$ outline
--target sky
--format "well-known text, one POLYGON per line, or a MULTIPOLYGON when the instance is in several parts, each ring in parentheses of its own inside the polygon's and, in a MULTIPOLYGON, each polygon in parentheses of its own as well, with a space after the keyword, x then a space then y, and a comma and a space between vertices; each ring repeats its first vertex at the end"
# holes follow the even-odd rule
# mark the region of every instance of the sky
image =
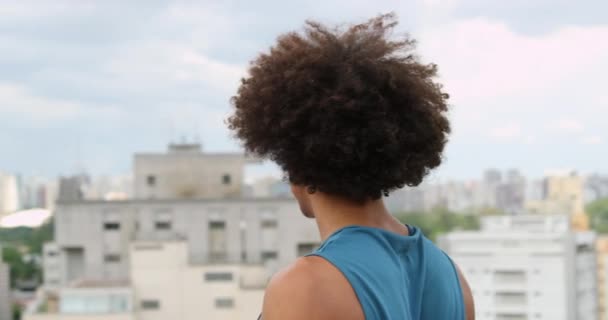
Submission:
POLYGON ((414 0, 174 1, 0 0, 0 170, 28 175, 48 175, 71 174, 83 168, 92 174, 118 174, 130 172, 133 152, 163 151, 169 141, 184 138, 202 140, 205 150, 210 152, 239 151, 239 143, 233 139, 224 122, 231 109, 229 101, 246 72, 249 61, 269 48, 281 33, 300 29, 307 18, 330 24, 360 22, 381 13, 395 12, 401 20, 395 35, 407 33, 418 40, 418 51, 423 61, 438 63, 441 82, 450 96, 450 114, 453 130, 442 167, 434 175, 461 178, 479 176, 485 168, 519 168, 527 175, 542 175, 546 170, 575 169, 583 173, 598 172, 608 173, 608 91, 605 87, 608 68, 608 1, 522 0, 503 1, 473 0, 414 0))

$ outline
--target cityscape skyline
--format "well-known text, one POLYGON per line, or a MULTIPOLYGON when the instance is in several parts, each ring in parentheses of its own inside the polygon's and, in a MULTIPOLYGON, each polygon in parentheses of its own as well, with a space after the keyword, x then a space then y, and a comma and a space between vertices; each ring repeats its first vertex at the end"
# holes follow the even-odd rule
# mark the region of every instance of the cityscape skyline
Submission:
POLYGON ((0 87, 0 147, 5 157, 0 158, 0 169, 11 172, 30 172, 42 175, 70 174, 81 165, 93 174, 127 172, 131 168, 127 155, 139 150, 161 150, 165 143, 181 135, 201 137, 207 151, 237 151, 240 147, 231 137, 223 121, 230 111, 229 99, 234 93, 249 61, 268 47, 279 34, 300 28, 306 19, 311 18, 330 23, 362 21, 380 12, 395 12, 401 19, 397 32, 408 32, 418 40, 418 52, 424 61, 435 62, 439 67, 439 80, 450 95, 453 130, 445 155, 445 161, 435 175, 456 178, 475 176, 483 167, 520 168, 526 176, 554 168, 575 168, 582 172, 607 172, 607 134, 602 121, 608 113, 608 99, 602 87, 604 75, 608 69, 608 44, 596 40, 608 37, 608 21, 598 13, 608 10, 606 2, 589 0, 582 5, 566 1, 549 1, 493 3, 471 0, 447 1, 417 0, 405 2, 349 1, 284 3, 277 1, 250 4, 245 2, 149 3, 144 7, 116 1, 92 2, 76 5, 63 0, 43 4, 26 1, 5 1, 0 7, 0 37, 2 44, 0 87))

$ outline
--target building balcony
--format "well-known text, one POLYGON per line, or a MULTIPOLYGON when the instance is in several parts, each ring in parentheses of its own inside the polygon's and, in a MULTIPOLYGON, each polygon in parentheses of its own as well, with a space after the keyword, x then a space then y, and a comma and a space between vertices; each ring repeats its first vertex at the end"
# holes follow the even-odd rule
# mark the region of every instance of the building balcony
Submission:
POLYGON ((133 296, 131 288, 124 284, 117 286, 117 283, 88 282, 80 282, 70 287, 62 289, 58 291, 48 291, 40 290, 37 295, 36 299, 28 305, 23 317, 23 320, 135 320, 135 316, 133 310, 133 296))

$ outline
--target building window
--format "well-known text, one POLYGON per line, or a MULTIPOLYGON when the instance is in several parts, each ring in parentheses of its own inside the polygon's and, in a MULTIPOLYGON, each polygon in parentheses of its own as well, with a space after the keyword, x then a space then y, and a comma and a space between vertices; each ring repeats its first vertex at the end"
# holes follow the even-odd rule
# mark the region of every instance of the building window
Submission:
POLYGON ((523 271, 510 271, 505 270, 503 271, 494 271, 494 282, 502 284, 525 284, 527 280, 527 274, 523 271))
POLYGON ((527 296, 525 292, 500 292, 495 294, 494 301, 496 305, 502 306, 506 306, 523 307, 527 305, 527 296))
POLYGON ((145 310, 156 310, 160 309, 160 302, 157 300, 142 300, 141 303, 141 308, 145 310))
POLYGON ((277 228, 278 224, 278 222, 277 220, 265 219, 261 221, 261 228, 266 229, 273 229, 277 228))
POLYGON ((207 272, 209 273, 205 273, 204 277, 205 281, 210 282, 228 282, 233 280, 233 274, 229 272, 207 272))
POLYGON ((230 185, 231 183, 231 175, 229 174, 224 174, 222 177, 222 183, 225 185, 230 185))
POLYGON ((105 222, 104 225, 104 230, 119 230, 120 228, 120 223, 116 222, 105 222))
POLYGON ((153 251, 162 250, 163 248, 164 247, 160 244, 140 244, 134 246, 134 250, 139 251, 153 251))
POLYGON ((222 262, 226 259, 227 251, 226 226, 224 221, 210 221, 208 225, 209 231, 209 248, 210 258, 211 262, 222 262))
POLYGON ((52 257, 57 256, 58 253, 55 251, 48 251, 47 254, 47 256, 52 257))
POLYGON ((152 175, 148 175, 146 178, 147 185, 150 186, 155 186, 156 184, 156 176, 152 175))
POLYGON ((318 246, 318 244, 314 243, 299 243, 297 247, 297 252, 298 256, 304 256, 313 252, 318 246))
POLYGON ((157 230, 170 230, 171 228, 171 222, 167 221, 157 221, 155 224, 156 231, 157 230))
POLYGON ((278 253, 275 251, 263 251, 261 254, 261 258, 263 262, 265 262, 269 260, 276 260, 278 257, 278 253))
POLYGON ((167 208, 158 208, 160 209, 156 209, 154 214, 155 216, 155 229, 158 230, 169 230, 173 227, 172 226, 173 215, 171 210, 167 208))
POLYGON ((215 305, 217 309, 230 309, 234 308, 234 299, 232 298, 216 298, 215 301, 215 305))
POLYGON ((110 263, 117 263, 121 261, 121 258, 119 254, 106 254, 104 257, 104 261, 110 263))

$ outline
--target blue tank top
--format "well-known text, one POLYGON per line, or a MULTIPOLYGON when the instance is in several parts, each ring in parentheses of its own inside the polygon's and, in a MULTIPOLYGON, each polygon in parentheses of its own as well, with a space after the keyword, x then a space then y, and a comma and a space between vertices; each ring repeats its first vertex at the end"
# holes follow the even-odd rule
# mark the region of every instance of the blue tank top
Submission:
POLYGON ((410 235, 404 236, 378 228, 351 226, 336 231, 314 252, 310 255, 324 258, 342 272, 353 288, 367 320, 465 320, 465 307, 457 272, 450 258, 422 234, 418 228, 408 226, 410 235))

